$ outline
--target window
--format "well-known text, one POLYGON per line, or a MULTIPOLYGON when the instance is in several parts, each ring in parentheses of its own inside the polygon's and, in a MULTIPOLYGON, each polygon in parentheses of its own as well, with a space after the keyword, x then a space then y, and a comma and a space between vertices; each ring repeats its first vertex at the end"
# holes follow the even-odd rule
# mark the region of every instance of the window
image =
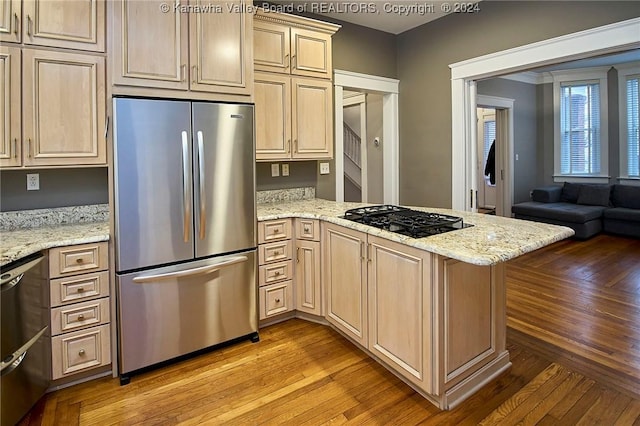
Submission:
POLYGON ((626 134, 624 137, 626 144, 626 150, 627 156, 626 160, 627 172, 627 176, 636 178, 640 177, 640 117, 639 102, 640 76, 637 75, 627 78, 626 83, 626 134))
POLYGON ((599 177, 603 182, 608 182, 608 139, 606 97, 606 71, 587 71, 581 70, 578 72, 565 72, 565 74, 554 74, 555 152, 555 167, 554 180, 559 181, 587 181, 597 182, 599 177))

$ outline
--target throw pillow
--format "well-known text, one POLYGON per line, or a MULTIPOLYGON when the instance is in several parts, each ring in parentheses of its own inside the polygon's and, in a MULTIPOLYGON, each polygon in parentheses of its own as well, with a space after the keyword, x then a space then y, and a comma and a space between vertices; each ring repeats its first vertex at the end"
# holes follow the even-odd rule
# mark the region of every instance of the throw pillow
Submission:
POLYGON ((621 207, 635 209, 640 209, 640 187, 636 186, 624 185, 616 184, 613 188, 612 197, 613 205, 616 207, 621 207))
POLYGON ((565 182, 562 190, 561 197, 561 201, 566 202, 572 203, 576 203, 578 199, 580 188, 583 185, 573 183, 565 182))
POLYGON ((606 207, 610 205, 610 201, 611 185, 581 185, 577 201, 577 204, 585 205, 589 205, 604 206, 606 207))

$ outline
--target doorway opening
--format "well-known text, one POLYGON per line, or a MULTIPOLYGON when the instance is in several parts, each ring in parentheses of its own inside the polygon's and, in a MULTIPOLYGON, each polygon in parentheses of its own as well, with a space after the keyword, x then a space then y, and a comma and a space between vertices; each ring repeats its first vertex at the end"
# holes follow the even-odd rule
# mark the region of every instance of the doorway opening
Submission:
POLYGON ((399 204, 398 107, 398 80, 382 77, 335 70, 335 147, 336 201, 340 202, 347 201, 364 202, 380 204, 399 204))
POLYGON ((497 187, 496 175, 500 169, 500 164, 496 164, 496 110, 493 108, 485 108, 477 107, 478 125, 477 169, 478 177, 477 209, 479 213, 492 214, 496 214, 496 185, 497 187))

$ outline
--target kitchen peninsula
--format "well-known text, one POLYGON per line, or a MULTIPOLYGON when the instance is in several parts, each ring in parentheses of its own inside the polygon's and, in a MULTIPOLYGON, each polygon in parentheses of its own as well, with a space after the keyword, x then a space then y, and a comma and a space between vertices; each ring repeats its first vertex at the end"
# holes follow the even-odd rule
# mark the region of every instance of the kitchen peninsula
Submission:
MULTIPOLYGON (((285 290, 287 270, 279 271, 277 262, 273 264, 276 284, 261 282, 260 312, 263 325, 296 316, 329 324, 429 400, 442 409, 452 409, 511 366, 506 348, 506 327, 504 262, 573 235, 573 231, 568 228, 507 218, 441 209, 416 207, 411 209, 462 217, 465 224, 474 226, 424 238, 414 238, 344 219, 344 212, 362 205, 357 203, 339 203, 318 199, 309 200, 258 204, 258 218, 266 254, 271 246, 281 254, 287 252, 278 248, 278 235, 295 239, 295 278, 294 289, 285 290), (322 256, 314 258, 307 255, 306 233, 314 233, 317 227, 322 256), (321 284, 313 283, 319 272, 321 284)), ((269 277, 269 264, 265 261, 267 270, 260 278, 269 277)))

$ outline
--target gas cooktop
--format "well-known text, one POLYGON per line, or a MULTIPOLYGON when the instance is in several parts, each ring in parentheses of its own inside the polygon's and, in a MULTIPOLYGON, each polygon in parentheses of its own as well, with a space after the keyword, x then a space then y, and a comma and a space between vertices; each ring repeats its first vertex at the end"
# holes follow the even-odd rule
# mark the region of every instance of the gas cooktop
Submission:
POLYGON ((376 205, 347 210, 343 218, 356 222, 415 238, 421 238, 456 230, 472 226, 464 223, 462 218, 458 217, 435 213, 412 210, 407 208, 390 205, 376 205))

